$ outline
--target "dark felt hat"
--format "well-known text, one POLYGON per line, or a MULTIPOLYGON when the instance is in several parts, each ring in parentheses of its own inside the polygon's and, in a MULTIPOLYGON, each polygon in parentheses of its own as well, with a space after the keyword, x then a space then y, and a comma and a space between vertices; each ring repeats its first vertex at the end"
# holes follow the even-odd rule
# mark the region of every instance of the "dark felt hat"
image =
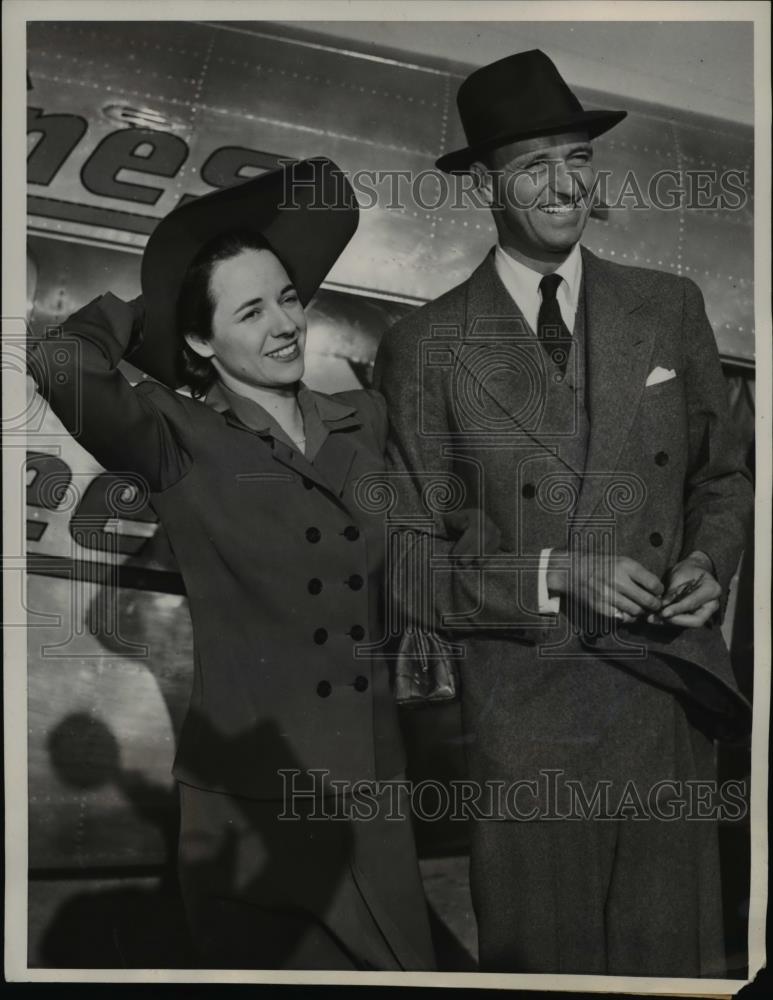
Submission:
POLYGON ((176 329, 178 296, 187 270, 199 250, 213 239, 232 231, 260 233, 292 275, 303 306, 309 302, 357 229, 359 208, 353 189, 341 170, 330 159, 319 157, 290 163, 228 188, 204 195, 179 207, 162 219, 149 237, 142 260, 141 277, 144 311, 142 342, 129 358, 132 364, 174 389, 183 383, 179 367, 179 337, 176 329))
POLYGON ((448 153, 436 160, 436 167, 448 173, 465 172, 481 154, 518 140, 565 132, 585 130, 591 139, 609 129, 626 117, 626 111, 597 110, 586 111, 564 80, 549 57, 538 49, 512 55, 474 71, 460 86, 457 96, 458 109, 468 144, 465 148, 448 153))

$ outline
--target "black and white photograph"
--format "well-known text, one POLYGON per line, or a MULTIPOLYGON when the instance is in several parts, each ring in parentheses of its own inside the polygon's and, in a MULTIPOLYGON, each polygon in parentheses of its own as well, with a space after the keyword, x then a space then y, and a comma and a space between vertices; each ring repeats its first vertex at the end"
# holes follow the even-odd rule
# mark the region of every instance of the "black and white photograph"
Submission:
POLYGON ((770 12, 767 3, 464 3, 82 2, 9 0, 3 7, 3 594, 5 815, 5 979, 13 982, 385 984, 733 996, 766 966, 771 551, 770 12))

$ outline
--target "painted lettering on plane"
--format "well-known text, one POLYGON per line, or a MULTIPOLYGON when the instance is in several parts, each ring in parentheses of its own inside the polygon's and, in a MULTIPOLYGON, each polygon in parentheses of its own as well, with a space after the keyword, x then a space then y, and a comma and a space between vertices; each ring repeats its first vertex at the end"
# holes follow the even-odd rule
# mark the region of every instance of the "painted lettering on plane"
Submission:
MULTIPOLYGON (((176 176, 190 153, 189 145, 177 135, 152 129, 128 127, 115 130, 100 141, 82 166, 80 174, 82 185, 93 194, 126 202, 155 205, 165 190, 156 184, 122 180, 118 176, 121 170, 126 169, 155 178, 176 176)), ((47 114, 40 107, 27 107, 27 135, 37 137, 28 154, 28 181, 33 185, 48 186, 87 132, 88 122, 79 115, 60 113, 47 114)), ((239 146, 228 145, 213 150, 198 171, 203 182, 214 188, 226 187, 264 170, 272 169, 288 158, 280 154, 239 146)), ((195 196, 185 194, 181 200, 186 201, 195 196)))

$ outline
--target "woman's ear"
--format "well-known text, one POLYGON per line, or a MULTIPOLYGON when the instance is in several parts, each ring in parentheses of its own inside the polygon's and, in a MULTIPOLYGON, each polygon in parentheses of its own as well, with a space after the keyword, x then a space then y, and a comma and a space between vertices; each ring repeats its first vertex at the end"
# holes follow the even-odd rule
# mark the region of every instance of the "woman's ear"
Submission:
POLYGON ((184 338, 188 346, 198 355, 203 358, 210 359, 214 356, 214 349, 210 340, 204 338, 199 335, 186 333, 184 338))

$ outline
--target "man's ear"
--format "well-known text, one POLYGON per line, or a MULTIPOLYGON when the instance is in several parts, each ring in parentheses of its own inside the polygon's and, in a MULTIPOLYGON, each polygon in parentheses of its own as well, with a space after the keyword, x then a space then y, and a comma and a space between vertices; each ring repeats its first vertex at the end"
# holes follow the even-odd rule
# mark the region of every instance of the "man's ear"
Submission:
POLYGON ((205 339, 198 335, 186 333, 184 338, 188 346, 198 355, 203 358, 210 359, 214 356, 214 349, 210 339, 205 339))
POLYGON ((494 190, 494 180, 488 167, 482 161, 475 161, 470 164, 469 170, 474 179, 475 189, 481 201, 482 205, 491 209, 494 205, 495 201, 494 190))

